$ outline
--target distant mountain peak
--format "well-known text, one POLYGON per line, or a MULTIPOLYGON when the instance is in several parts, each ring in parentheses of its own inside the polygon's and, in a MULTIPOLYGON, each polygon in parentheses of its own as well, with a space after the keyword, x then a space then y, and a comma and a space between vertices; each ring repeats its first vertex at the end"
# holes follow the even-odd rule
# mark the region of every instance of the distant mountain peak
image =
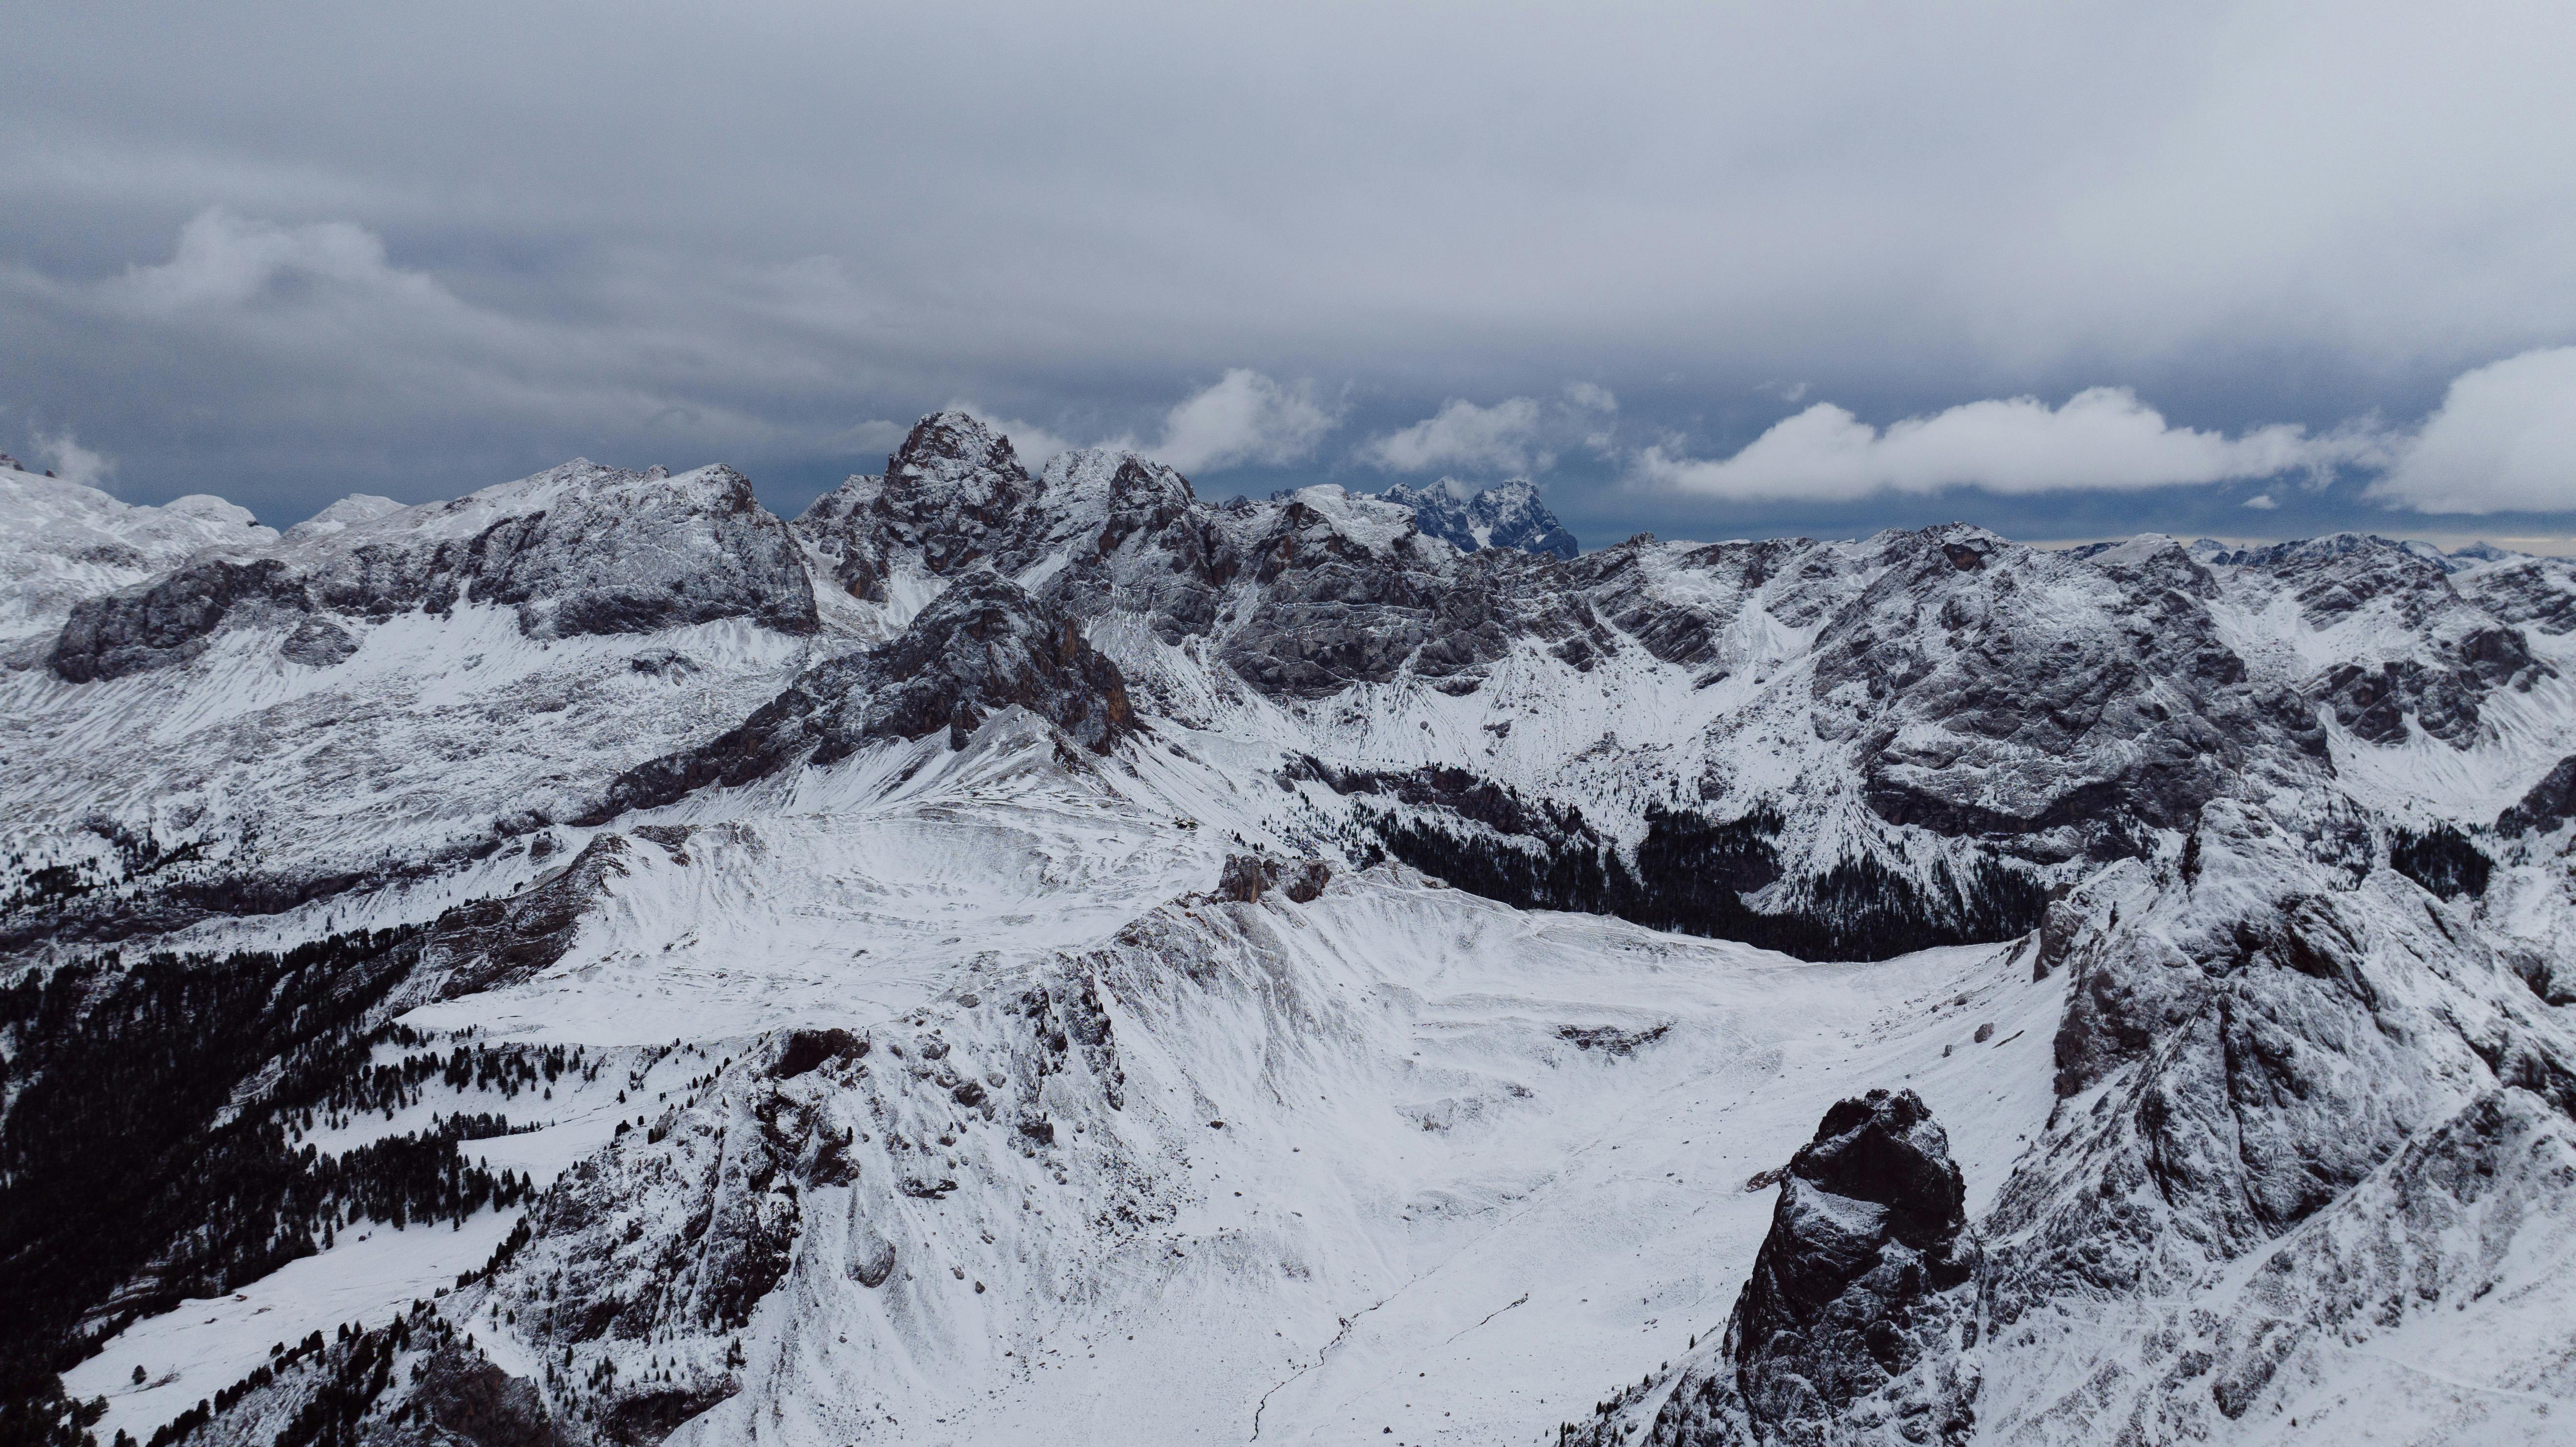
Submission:
POLYGON ((1480 488, 1455 478, 1445 477, 1428 485, 1395 484, 1380 496, 1412 509, 1422 532, 1470 552, 1486 548, 1510 548, 1570 560, 1579 554, 1579 543, 1540 499, 1535 484, 1523 477, 1480 488))
POLYGON ((979 419, 963 411, 947 410, 930 414, 917 423, 888 462, 887 478, 927 475, 942 478, 979 471, 991 471, 1021 481, 1029 476, 1008 438, 979 419))

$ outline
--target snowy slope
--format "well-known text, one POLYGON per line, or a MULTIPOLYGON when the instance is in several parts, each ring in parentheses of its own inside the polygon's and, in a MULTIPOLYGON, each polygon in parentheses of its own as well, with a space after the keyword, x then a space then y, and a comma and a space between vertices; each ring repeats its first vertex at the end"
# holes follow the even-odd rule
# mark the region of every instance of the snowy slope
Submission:
POLYGON ((0 468, 0 643, 14 644, 58 631, 76 603, 131 587, 164 573, 200 550, 273 541, 278 534, 257 524, 249 511, 203 493, 182 497, 160 507, 129 505, 93 487, 10 468, 0 468))

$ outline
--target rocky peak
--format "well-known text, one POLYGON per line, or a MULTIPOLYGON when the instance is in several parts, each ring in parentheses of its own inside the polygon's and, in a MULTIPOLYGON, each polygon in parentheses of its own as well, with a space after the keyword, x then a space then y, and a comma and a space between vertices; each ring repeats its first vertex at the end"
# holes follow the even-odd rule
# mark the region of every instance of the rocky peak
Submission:
POLYGON ((972 415, 959 410, 945 410, 922 417, 889 459, 886 475, 890 480, 969 479, 987 475, 1026 482, 1028 475, 1009 439, 972 415))
POLYGON ((1811 1141, 1791 1158, 1787 1177, 1844 1198, 1882 1206, 1890 1236, 1917 1250, 1933 1250, 1953 1241, 1964 1223, 1962 1174, 1949 1157, 1947 1138, 1923 1101, 1912 1090, 1873 1090, 1864 1097, 1845 1099, 1828 1110, 1811 1141))
POLYGON ((993 535, 1008 530, 1039 490, 1008 440, 968 414, 948 410, 922 419, 890 459, 875 507, 925 551, 934 572, 944 573, 989 552, 993 535))
POLYGON ((1874 1090, 1834 1105, 1782 1174, 1773 1222, 1718 1348, 1683 1367, 1646 1440, 1658 1447, 1863 1441, 1892 1420, 1922 1428, 1902 1433, 1910 1441, 1963 1442, 1973 1429, 1974 1380, 1962 1380, 1953 1357, 1970 1319, 1979 1246, 1965 1225, 1963 1181, 1943 1131, 1913 1091, 1874 1090))
POLYGON ((600 824, 624 812, 668 804, 707 786, 741 787, 809 764, 828 765, 878 742, 918 739, 945 730, 950 748, 962 748, 985 719, 1007 708, 1022 707, 1086 749, 1105 754, 1137 727, 1123 677, 1113 663, 1090 646, 1074 619, 985 566, 956 579, 891 641, 818 664, 739 725, 705 745, 640 765, 612 780, 600 805, 577 823, 600 824))
POLYGON ((2144 589, 2171 589, 2203 600, 2217 595, 2217 582, 2209 570, 2180 541, 2161 534, 2143 534, 2128 540, 2084 550, 2087 560, 2128 587, 2144 589))
POLYGON ((1451 478, 1426 486, 1394 485, 1381 496, 1411 509, 1422 532, 1471 553, 1486 548, 1510 548, 1570 560, 1579 554, 1579 543, 1542 502, 1534 484, 1525 477, 1478 490, 1451 478))
POLYGON ((952 747, 963 747, 968 734, 992 712, 1018 705, 1044 718, 1094 752, 1106 752, 1134 726, 1123 680, 1114 664, 1091 648, 1073 619, 1030 595, 988 568, 960 576, 892 642, 864 655, 834 716, 832 746, 844 752, 866 738, 917 738, 946 727, 952 747))
POLYGON ((1040 474, 1041 508, 1047 519, 1048 543, 1059 539, 1078 544, 1087 535, 1098 552, 1112 551, 1131 534, 1158 532, 1186 513, 1197 499, 1189 483, 1178 471, 1123 448, 1084 448, 1063 453, 1049 461, 1040 474))
POLYGON ((2429 557, 2403 543, 2379 536, 2345 532, 2239 552, 2231 560, 2239 570, 2266 576, 2293 594, 2312 627, 2325 627, 2377 600, 2383 600, 2409 627, 2420 626, 2432 612, 2457 598, 2449 581, 2450 570, 2437 554, 2429 557))
POLYGON ((797 521, 796 530, 833 561, 834 579, 855 597, 883 602, 889 572, 910 560, 933 576, 945 576, 1002 553, 1023 528, 1040 486, 1021 463, 1009 440, 969 414, 952 410, 931 414, 918 422, 889 460, 882 478, 854 477, 815 504, 797 521))

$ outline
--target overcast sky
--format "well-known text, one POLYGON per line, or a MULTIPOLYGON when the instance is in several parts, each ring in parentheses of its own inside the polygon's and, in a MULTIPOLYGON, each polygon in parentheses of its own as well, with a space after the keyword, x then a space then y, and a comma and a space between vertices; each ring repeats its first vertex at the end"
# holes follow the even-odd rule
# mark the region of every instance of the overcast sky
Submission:
POLYGON ((0 447, 143 502, 217 491, 283 525, 350 491, 442 498, 582 455, 627 465, 733 462, 784 512, 882 456, 921 412, 960 403, 1003 423, 1027 451, 1119 440, 1174 461, 1208 493, 1530 474, 1588 545, 1648 528, 1668 536, 1836 535, 1961 517, 2035 540, 2156 531, 2275 538, 2350 526, 2417 536, 2564 538, 2576 508, 2576 5, 2530 4, 1093 5, 130 5, 14 4, 0 104, 0 447))

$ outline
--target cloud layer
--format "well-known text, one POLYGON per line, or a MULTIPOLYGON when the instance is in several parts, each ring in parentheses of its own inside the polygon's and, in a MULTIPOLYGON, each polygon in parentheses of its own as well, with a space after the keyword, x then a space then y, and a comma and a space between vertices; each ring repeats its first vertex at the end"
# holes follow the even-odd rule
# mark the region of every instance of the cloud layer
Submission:
POLYGON ((1305 460, 1337 423, 1336 417, 1315 399, 1313 384, 1283 385, 1258 372, 1239 367, 1228 370, 1218 382, 1184 400, 1165 415, 1160 439, 1142 451, 1186 473, 1243 466, 1278 466, 1305 460))
POLYGON ((2430 513, 2484 514, 2503 511, 2576 512, 2576 347, 2532 351, 2467 372, 2450 383, 2443 405, 2399 451, 2394 467, 2367 490, 2371 497, 2430 513))
POLYGON ((1736 454, 1719 460, 1690 460, 1658 444, 1638 456, 1638 471, 1652 482, 1703 496, 1741 501, 1795 498, 1849 500, 1883 492, 1926 493, 1967 486, 2006 495, 2068 490, 2136 489, 2273 477, 2296 470, 2318 471, 2383 457, 2386 443, 2362 428, 2313 437, 2296 425, 2272 424, 2235 436, 2174 425, 2126 388, 2096 387, 2078 393, 2056 409, 2033 397, 1977 401, 1876 429, 1841 406, 1820 402, 1776 424, 1736 454))
POLYGON ((1540 406, 1533 398, 1515 397, 1485 408, 1455 397, 1447 400, 1434 415, 1408 427, 1372 439, 1360 449, 1361 459, 1383 470, 1410 473, 1442 468, 1515 473, 1545 466, 1545 454, 1532 452, 1540 427, 1540 406))
MULTIPOLYGON (((1437 8, 974 4, 938 8, 784 0, 744 13, 669 3, 382 7, 325 28, 283 0, 194 9, 106 1, 12 16, 13 84, 0 90, 0 442, 69 424, 139 497, 214 488, 283 520, 353 489, 418 499, 524 473, 576 453, 639 463, 734 460, 762 479, 835 476, 882 450, 882 430, 962 396, 1063 438, 1130 437, 1224 488, 1335 474, 1550 470, 1551 498, 1622 528, 1619 509, 1689 497, 1705 521, 1860 526, 1877 498, 1917 498, 1959 416, 1919 440, 1886 425, 1973 398, 2047 398, 2046 418, 1995 418, 1987 446, 2022 446, 2154 522, 2140 476, 2195 477, 2331 450, 2347 417, 2426 417, 2464 371, 2576 340, 2576 94, 2563 80, 2576 9, 2495 0, 1988 9, 1891 13, 1857 29, 1831 10, 1720 5, 1493 11, 1468 28, 1437 8), (2111 381, 2162 409, 2135 467, 2090 463, 2064 399, 2111 381), (1786 378, 1849 412, 1811 415, 1752 460, 1827 486, 1786 495, 1736 455, 1780 419, 1786 378), (1621 492, 1637 443, 1664 437, 1657 473, 1713 490, 1621 492)), ((2305 526, 2320 506, 2558 504, 2528 464, 2465 460, 2457 438, 2497 435, 2473 386, 2371 503, 2353 486, 2275 489, 2281 526, 2305 526), (2501 478, 2487 494, 2445 493, 2438 469, 2501 478)))

